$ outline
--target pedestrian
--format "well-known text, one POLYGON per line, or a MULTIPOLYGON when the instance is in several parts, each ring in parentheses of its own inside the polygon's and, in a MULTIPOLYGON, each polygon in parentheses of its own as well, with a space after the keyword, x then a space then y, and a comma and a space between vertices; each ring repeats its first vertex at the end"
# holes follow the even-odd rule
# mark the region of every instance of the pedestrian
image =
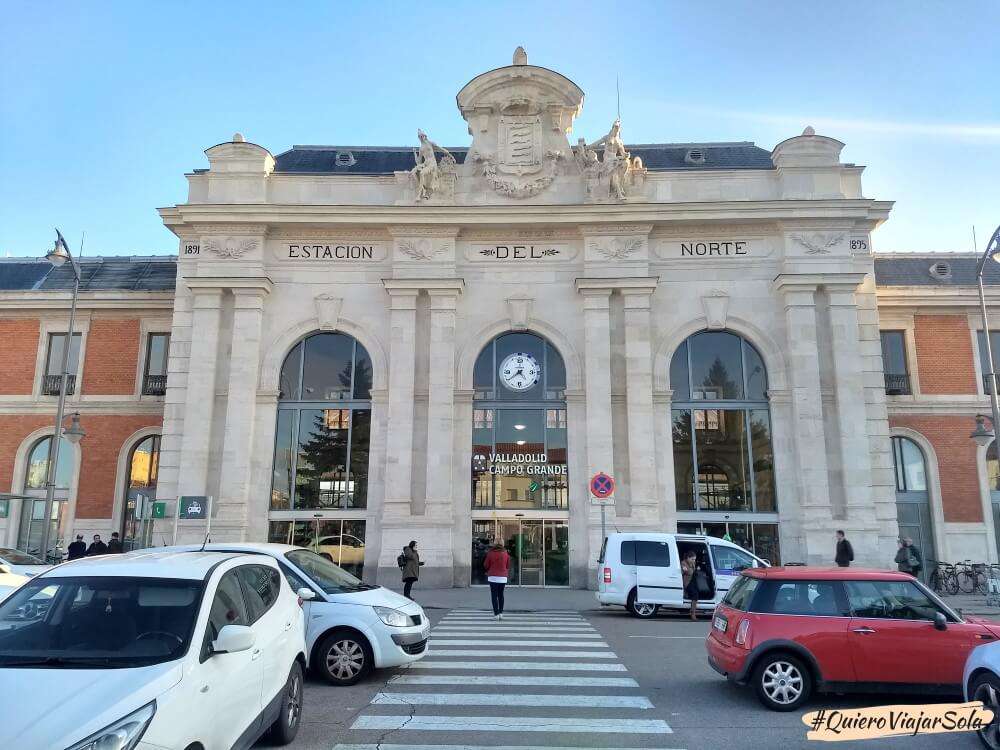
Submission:
POLYGON ((836 530, 836 543, 835 562, 838 567, 849 567, 850 563, 854 561, 854 555, 852 545, 846 538, 844 530, 836 530))
POLYGON ((685 553, 681 563, 681 568, 684 593, 690 601, 690 619, 696 622, 699 593, 697 578, 697 553, 693 550, 689 550, 685 553))
POLYGON ((100 534, 95 534, 93 537, 93 541, 87 550, 87 556, 94 556, 107 554, 108 548, 106 544, 101 539, 100 534))
POLYGON ((67 560, 72 560, 84 557, 87 553, 87 546, 83 539, 83 534, 76 534, 76 540, 69 545, 67 550, 68 554, 67 560))
POLYGON ((504 592, 508 577, 510 561, 510 555, 504 548, 501 542, 497 539, 486 556, 483 564, 490 587, 491 599, 495 620, 502 620, 504 607, 504 592))
POLYGON ((119 554, 123 552, 123 545, 118 532, 112 532, 111 538, 107 545, 107 550, 108 554, 119 554))
POLYGON ((404 596, 412 600, 411 591, 413 583, 417 581, 419 576, 419 569, 424 563, 420 561, 419 554, 416 549, 417 543, 415 540, 411 540, 407 546, 403 548, 402 554, 398 557, 398 562, 402 561, 402 580, 404 584, 404 596))
POLYGON ((915 577, 919 577, 923 567, 923 562, 921 550, 913 543, 913 538, 907 537, 905 541, 908 553, 908 558, 911 568, 911 574, 915 577))
POLYGON ((912 574, 912 569, 909 551, 905 541, 901 538, 897 540, 898 546, 897 552, 893 561, 897 563, 897 567, 900 572, 908 573, 912 574))

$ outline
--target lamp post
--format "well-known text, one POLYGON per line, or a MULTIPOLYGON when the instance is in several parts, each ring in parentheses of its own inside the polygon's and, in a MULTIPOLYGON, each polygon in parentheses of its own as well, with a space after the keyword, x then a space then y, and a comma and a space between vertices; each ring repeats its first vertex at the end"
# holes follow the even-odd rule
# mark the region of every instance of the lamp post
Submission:
POLYGON ((983 278, 987 261, 991 259, 1000 263, 1000 226, 998 226, 988 242, 982 256, 977 263, 977 281, 989 373, 983 373, 988 377, 989 389, 992 411, 992 429, 988 438, 984 437, 986 432, 982 416, 977 416, 977 429, 971 436, 978 444, 988 446, 995 438, 1000 425, 1000 404, 998 400, 996 376, 990 336, 983 278))
POLYGON ((68 328, 61 358, 60 388, 55 423, 55 429, 49 445, 46 484, 46 494, 40 551, 42 559, 48 562, 51 525, 56 484, 56 472, 62 436, 72 443, 77 443, 85 434, 79 422, 79 411, 73 414, 70 428, 64 429, 65 403, 68 380, 68 368, 80 282, 80 272, 61 233, 56 228, 57 236, 53 249, 44 257, 54 266, 58 268, 68 261, 73 269, 74 279, 68 328))

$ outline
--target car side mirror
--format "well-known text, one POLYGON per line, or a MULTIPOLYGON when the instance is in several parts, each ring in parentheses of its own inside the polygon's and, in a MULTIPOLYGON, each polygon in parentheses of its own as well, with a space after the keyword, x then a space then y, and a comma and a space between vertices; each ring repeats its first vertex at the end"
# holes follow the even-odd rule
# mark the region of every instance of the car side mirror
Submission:
POLYGON ((315 592, 309 587, 302 587, 297 590, 296 594, 299 598, 305 601, 313 600, 316 596, 315 592))
POLYGON ((254 631, 249 626, 241 625, 226 625, 220 631, 217 638, 212 643, 212 654, 241 652, 249 649, 254 645, 255 639, 254 631))
POLYGON ((934 615, 933 623, 936 630, 943 631, 947 629, 947 618, 942 612, 938 611, 934 615))

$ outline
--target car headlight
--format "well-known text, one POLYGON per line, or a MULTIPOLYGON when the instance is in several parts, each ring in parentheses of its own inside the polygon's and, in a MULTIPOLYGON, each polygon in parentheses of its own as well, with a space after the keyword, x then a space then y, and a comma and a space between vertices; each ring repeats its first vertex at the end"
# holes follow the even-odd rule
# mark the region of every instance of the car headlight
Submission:
POLYGON ((373 609, 382 622, 389 626, 398 627, 405 627, 411 624, 408 616, 394 608, 375 606, 373 609))
POLYGON ((97 732, 80 742, 66 749, 68 750, 132 750, 139 742, 155 713, 156 705, 153 701, 127 716, 97 732))

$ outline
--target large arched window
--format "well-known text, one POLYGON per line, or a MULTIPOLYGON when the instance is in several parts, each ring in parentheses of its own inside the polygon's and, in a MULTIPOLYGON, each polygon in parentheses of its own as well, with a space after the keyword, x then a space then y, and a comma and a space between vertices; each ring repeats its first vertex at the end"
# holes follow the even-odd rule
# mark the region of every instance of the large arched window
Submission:
MULTIPOLYGON (((926 461, 924 453, 916 442, 906 437, 895 436, 891 439, 895 473, 897 518, 900 537, 912 539, 924 559, 936 559, 933 531, 933 525, 928 488, 926 461)), ((922 577, 926 577, 929 571, 926 564, 921 572, 922 577)))
POLYGON ((776 495, 766 369, 758 351, 742 337, 727 331, 704 331, 690 336, 675 352, 670 365, 670 382, 672 389, 672 425, 676 499, 679 516, 678 531, 729 537, 773 562, 779 561, 776 495))
POLYGON ((137 502, 140 495, 144 496, 151 503, 156 495, 160 446, 160 435, 151 435, 141 439, 133 445, 128 457, 124 502, 120 531, 124 548, 128 550, 144 544, 143 540, 138 539, 142 529, 140 509, 137 502))
MULTIPOLYGON (((48 456, 51 438, 47 436, 38 440, 27 454, 24 477, 24 495, 30 498, 22 501, 20 523, 18 531, 18 548, 41 556, 40 546, 44 521, 46 486, 49 461, 48 456)), ((64 511, 73 470, 73 446, 63 437, 59 447, 59 454, 55 476, 55 489, 50 531, 50 553, 56 553, 57 549, 63 549, 67 518, 64 511)))

